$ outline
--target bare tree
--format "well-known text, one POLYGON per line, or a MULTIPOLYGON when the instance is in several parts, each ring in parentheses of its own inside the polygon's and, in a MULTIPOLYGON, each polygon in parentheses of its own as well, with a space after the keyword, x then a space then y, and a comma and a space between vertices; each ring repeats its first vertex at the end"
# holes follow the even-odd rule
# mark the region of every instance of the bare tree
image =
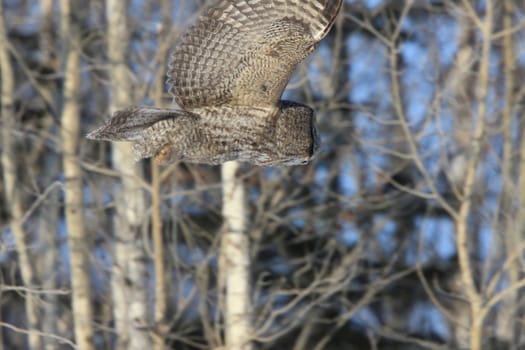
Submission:
POLYGON ((61 26, 63 36, 65 70, 63 75, 65 80, 62 116, 62 124, 61 135, 65 184, 65 205, 71 268, 72 304, 76 342, 79 348, 88 350, 94 348, 93 337, 93 316, 91 296, 91 283, 89 267, 89 240, 85 233, 83 183, 83 174, 79 160, 80 110, 79 100, 80 80, 80 66, 81 42, 79 27, 79 12, 82 7, 79 1, 73 0, 61 0, 62 19, 61 26))
MULTIPOLYGON (((161 172, 157 163, 151 161, 151 173, 152 181, 151 185, 152 217, 152 234, 154 245, 155 287, 155 307, 154 318, 156 327, 155 342, 155 350, 163 350, 165 347, 165 334, 166 314, 168 302, 168 291, 166 277, 165 251, 163 241, 161 206, 161 172)), ((168 52, 171 45, 170 35, 172 26, 172 5, 170 0, 161 0, 161 29, 159 35, 158 42, 160 47, 157 54, 158 66, 159 68, 155 76, 154 97, 155 106, 163 106, 164 82, 164 74, 167 64, 168 52)))
POLYGON ((219 256, 219 293, 223 294, 222 310, 224 319, 225 343, 225 348, 235 350, 252 350, 252 313, 253 309, 251 299, 250 247, 247 226, 246 202, 244 185, 239 175, 239 162, 226 162, 221 168, 223 192, 223 206, 222 213, 224 220, 224 229, 222 233, 219 256))
POLYGON ((14 95, 15 87, 15 80, 13 68, 11 63, 10 46, 10 41, 6 33, 6 28, 3 2, 0 2, 0 61, 1 83, 1 95, 2 139, 2 163, 5 199, 10 209, 10 227, 16 243, 19 265, 24 285, 28 288, 25 292, 25 310, 27 318, 28 338, 28 344, 33 349, 42 349, 42 341, 38 330, 40 326, 41 312, 37 297, 32 290, 37 284, 35 269, 27 241, 29 237, 23 225, 24 209, 22 204, 23 199, 19 190, 19 167, 23 166, 15 151, 17 146, 17 141, 15 137, 15 131, 19 125, 16 120, 14 95))
MULTIPOLYGON (((55 290, 58 286, 58 276, 57 267, 60 261, 57 228, 61 219, 59 203, 59 193, 51 193, 44 206, 49 209, 42 215, 40 224, 41 230, 39 235, 45 240, 46 253, 41 267, 46 276, 42 278, 42 284, 45 290, 55 290)), ((55 51, 56 47, 54 17, 53 0, 41 0, 40 5, 41 12, 39 43, 40 61, 45 71, 43 73, 45 81, 42 85, 43 91, 48 101, 53 101, 54 96, 57 96, 56 79, 54 79, 59 68, 55 51)), ((43 331, 48 334, 59 334, 58 329, 59 315, 58 296, 52 293, 44 297, 44 310, 42 318, 43 331)), ((49 112, 44 117, 47 125, 42 129, 40 141, 34 156, 30 158, 32 163, 46 157, 53 159, 59 158, 52 154, 45 154, 45 148, 39 144, 45 144, 45 133, 52 128, 53 121, 53 114, 49 112)), ((46 350, 54 350, 60 347, 58 340, 50 337, 44 338, 46 350)), ((49 174, 47 181, 52 182, 55 174, 49 174)), ((57 166, 57 173, 60 173, 61 168, 57 166)))
MULTIPOLYGON (((114 308, 115 325, 118 336, 118 349, 146 349, 151 348, 151 341, 148 329, 148 298, 146 284, 148 273, 148 268, 141 227, 144 218, 145 206, 140 180, 142 173, 141 164, 134 162, 130 144, 117 144, 113 146, 112 155, 113 167, 120 173, 122 184, 115 194, 116 213, 114 223, 114 230, 115 236, 114 249, 115 261, 112 273, 112 288, 114 308)), ((108 22, 108 54, 110 62, 110 71, 111 111, 127 105, 133 103, 131 73, 127 65, 127 58, 129 54, 129 33, 127 23, 127 13, 128 5, 127 1, 109 0, 106 4, 106 10, 108 22)))
MULTIPOLYGON (((485 132, 487 113, 489 78, 490 54, 492 44, 494 4, 489 0, 486 5, 485 19, 482 23, 475 13, 471 13, 477 23, 482 34, 482 46, 475 99, 478 105, 478 112, 475 116, 475 130, 471 137, 471 145, 472 149, 469 157, 464 180, 464 185, 461 195, 460 206, 456 220, 457 238, 457 248, 463 285, 470 304, 470 313, 471 321, 469 347, 473 350, 480 350, 482 346, 484 317, 482 311, 482 297, 476 284, 471 257, 471 250, 469 242, 469 220, 474 197, 476 174, 483 150, 482 145, 485 132)), ((471 4, 465 1, 466 11, 471 10, 471 4)))

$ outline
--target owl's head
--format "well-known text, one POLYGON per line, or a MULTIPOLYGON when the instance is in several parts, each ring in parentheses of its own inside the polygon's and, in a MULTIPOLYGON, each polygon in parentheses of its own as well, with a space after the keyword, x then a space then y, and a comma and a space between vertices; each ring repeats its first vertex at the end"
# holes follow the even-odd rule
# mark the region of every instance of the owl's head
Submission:
POLYGON ((280 165, 303 165, 309 163, 316 154, 319 148, 320 142, 314 111, 309 107, 298 103, 287 101, 281 101, 280 108, 280 113, 277 119, 276 132, 276 143, 281 160, 280 165))

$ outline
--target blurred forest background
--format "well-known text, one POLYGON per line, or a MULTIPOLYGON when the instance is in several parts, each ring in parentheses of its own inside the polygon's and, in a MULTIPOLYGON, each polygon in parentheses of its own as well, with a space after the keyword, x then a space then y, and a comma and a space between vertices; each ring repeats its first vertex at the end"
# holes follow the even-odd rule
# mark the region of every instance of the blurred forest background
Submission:
MULTIPOLYGON (((330 34, 314 54, 299 66, 284 96, 315 107, 323 141, 321 153, 310 165, 285 168, 263 168, 242 164, 237 172, 246 193, 244 231, 249 239, 249 343, 242 349, 525 349, 525 84, 525 2, 512 0, 347 0, 330 34)), ((131 104, 170 105, 163 78, 170 50, 205 1, 183 0, 0 0, 1 133, 0 240, 0 349, 235 349, 223 344, 228 325, 223 319, 219 255, 224 224, 221 167, 185 164, 159 168, 147 161, 133 163, 128 145, 88 141, 83 135, 109 117, 113 109, 131 104)))

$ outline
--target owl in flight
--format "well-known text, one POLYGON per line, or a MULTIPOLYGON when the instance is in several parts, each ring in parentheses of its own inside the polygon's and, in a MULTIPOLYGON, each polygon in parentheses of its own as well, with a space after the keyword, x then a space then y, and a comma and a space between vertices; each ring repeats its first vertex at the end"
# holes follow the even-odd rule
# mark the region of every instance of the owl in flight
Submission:
POLYGON ((214 164, 235 160, 266 166, 307 164, 320 145, 314 113, 310 107, 295 102, 280 100, 281 96, 297 64, 315 50, 316 45, 329 31, 344 0, 216 0, 203 10, 194 25, 190 27, 172 53, 167 75, 171 94, 179 107, 168 109, 139 106, 116 111, 105 124, 87 135, 91 140, 132 141, 134 154, 137 159, 152 157, 159 165, 180 161, 214 164))

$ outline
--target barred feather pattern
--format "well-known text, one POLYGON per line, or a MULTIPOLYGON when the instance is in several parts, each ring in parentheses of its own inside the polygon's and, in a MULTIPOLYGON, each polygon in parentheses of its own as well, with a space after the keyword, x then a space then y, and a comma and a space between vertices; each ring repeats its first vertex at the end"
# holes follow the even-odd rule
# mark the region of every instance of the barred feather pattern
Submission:
POLYGON ((311 52, 331 27, 342 4, 342 0, 220 0, 204 9, 196 24, 189 29, 173 52, 168 73, 168 81, 171 85, 170 91, 177 103, 186 108, 224 104, 251 105, 258 103, 276 105, 296 65, 311 52))
POLYGON ((280 99, 295 67, 315 49, 318 42, 325 37, 334 22, 344 0, 216 0, 202 11, 195 24, 188 29, 172 53, 167 75, 171 93, 179 108, 163 109, 148 107, 130 107, 115 113, 105 124, 87 135, 92 139, 134 142, 133 150, 137 159, 153 157, 156 162, 164 164, 180 161, 214 164, 237 160, 265 166, 304 164, 311 160, 320 145, 314 113, 310 107, 280 99))

